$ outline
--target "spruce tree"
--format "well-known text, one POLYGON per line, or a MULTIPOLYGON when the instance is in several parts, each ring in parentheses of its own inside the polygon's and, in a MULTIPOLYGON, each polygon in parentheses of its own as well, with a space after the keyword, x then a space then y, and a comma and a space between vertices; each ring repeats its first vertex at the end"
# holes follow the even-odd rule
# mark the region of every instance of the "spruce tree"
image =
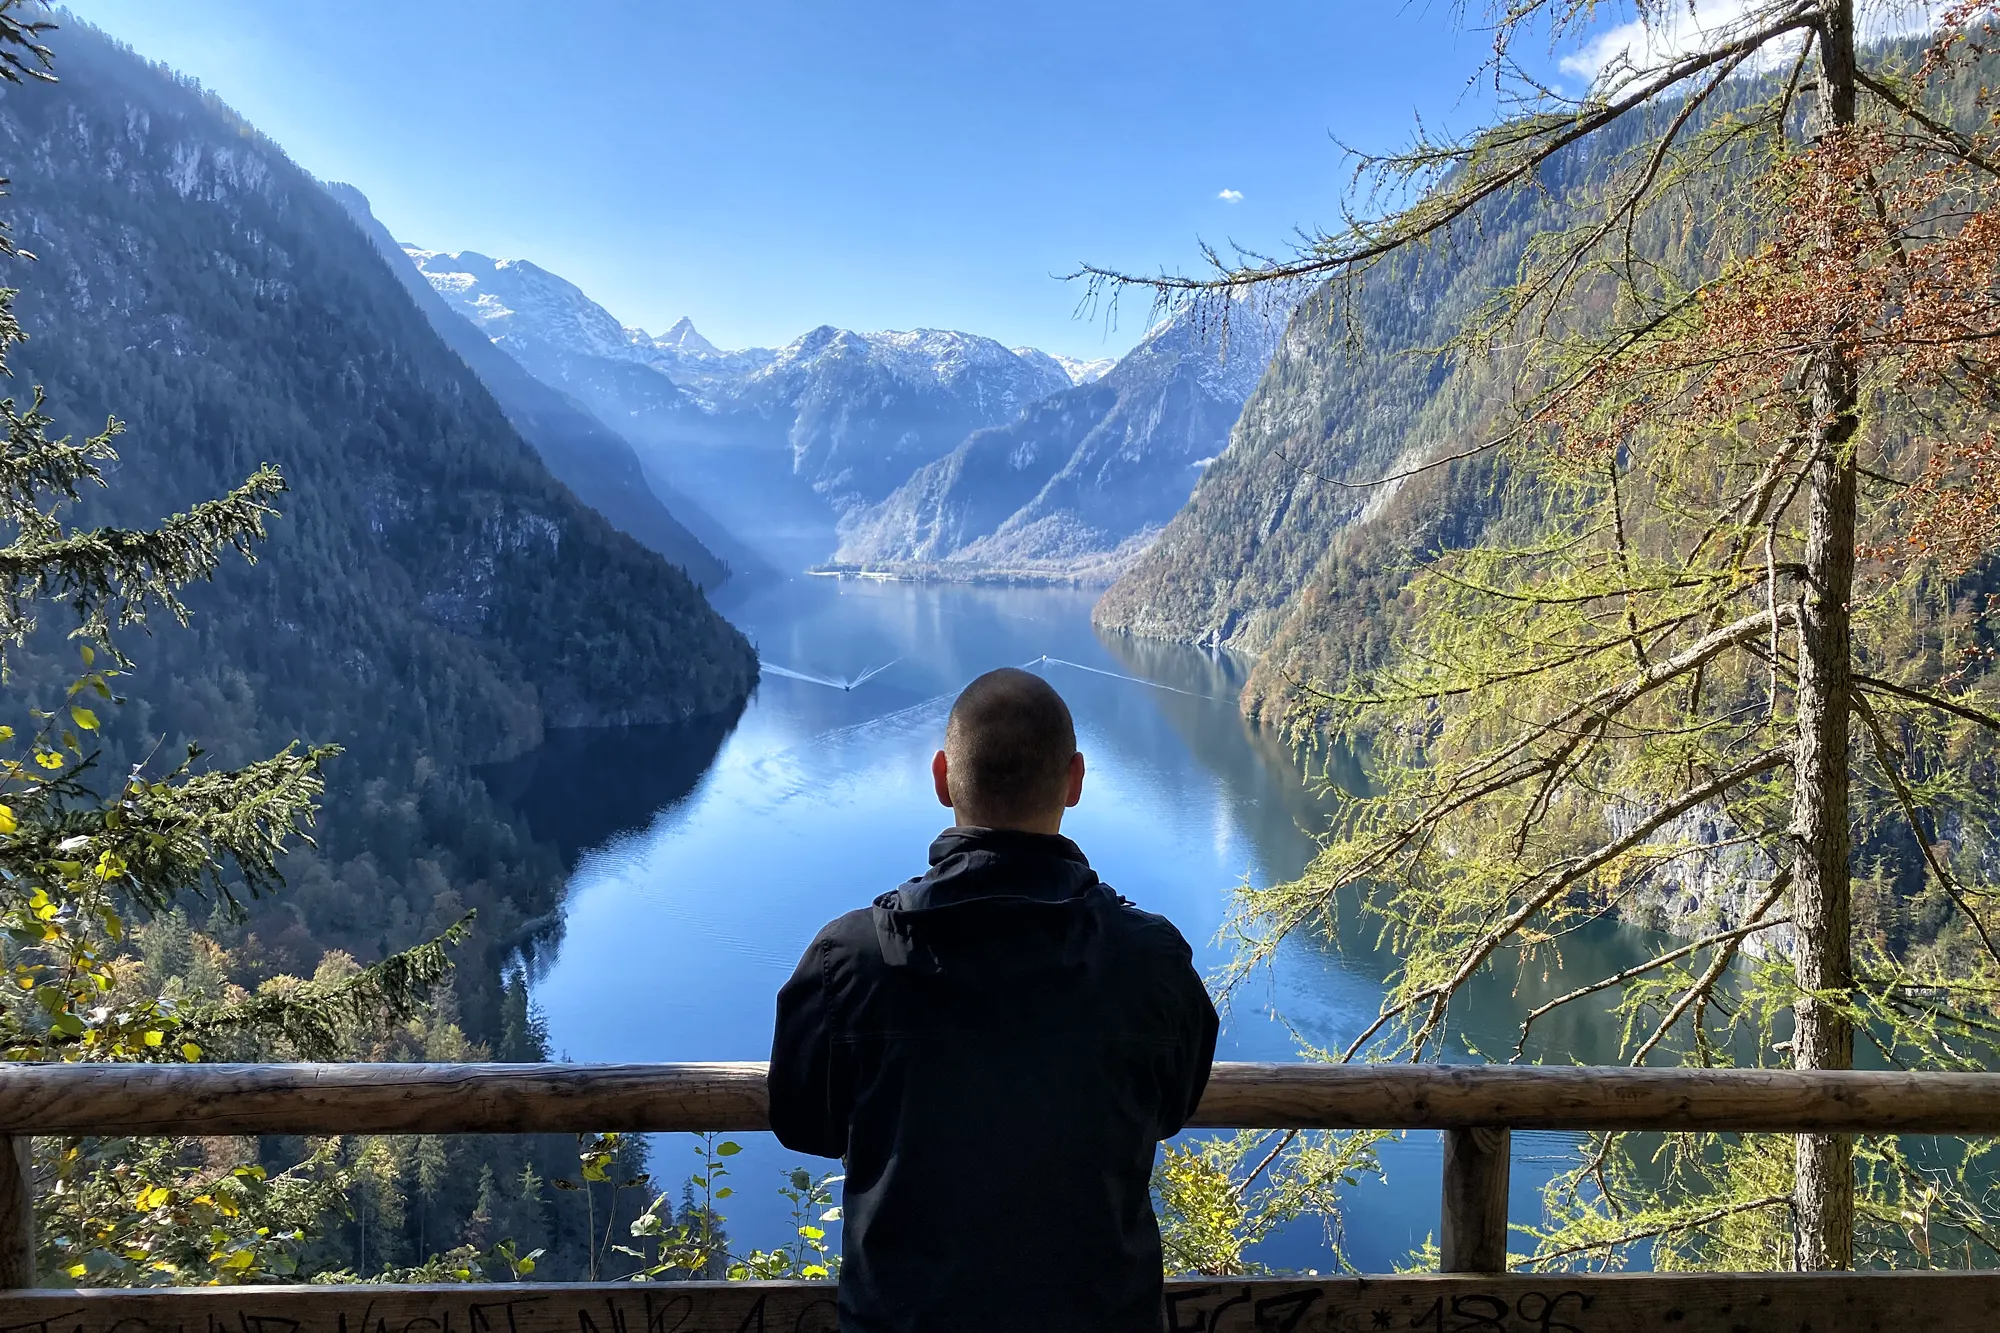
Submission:
MULTIPOLYGON (((176 1062, 278 1042, 307 1058, 335 1053, 355 1026, 406 1017, 447 970, 455 927, 433 942, 338 979, 234 998, 219 985, 179 985, 199 970, 183 908, 192 898, 228 915, 246 899, 278 889, 285 849, 307 839, 335 747, 294 745, 238 769, 209 765, 198 748, 105 772, 100 736, 136 667, 119 640, 160 620, 185 625, 190 612, 178 594, 234 557, 251 562, 286 485, 275 468, 261 466, 232 491, 142 528, 77 526, 66 518, 89 490, 105 487, 121 426, 115 419, 81 442, 55 437, 38 387, 26 400, 0 400, 0 673, 16 718, 0 727, 0 963, 0 1052, 7 1060, 176 1062), (144 967, 130 968, 135 924, 151 919, 144 967), (47 660, 73 654, 74 669, 50 680, 47 660)), ((275 1175, 253 1160, 219 1172, 190 1158, 188 1140, 44 1140, 35 1145, 44 1273, 86 1283, 240 1281, 295 1272, 308 1235, 302 1221, 340 1213, 347 1180, 330 1144, 275 1175)), ((0 0, 0 78, 18 86, 52 79, 39 5, 0 0)), ((0 289, 0 375, 25 335, 13 313, 15 288, 0 289)), ((32 262, 0 223, 0 264, 32 262)))

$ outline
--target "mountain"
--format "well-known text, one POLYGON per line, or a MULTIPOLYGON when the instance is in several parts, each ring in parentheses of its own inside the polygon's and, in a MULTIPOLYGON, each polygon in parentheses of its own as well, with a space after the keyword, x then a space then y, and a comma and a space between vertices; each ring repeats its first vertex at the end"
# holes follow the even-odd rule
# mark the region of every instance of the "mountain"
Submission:
POLYGON ((683 319, 661 337, 626 327, 572 284, 530 262, 411 248, 411 257, 436 291, 537 378, 577 399, 639 448, 650 477, 691 495, 727 527, 785 564, 804 564, 827 558, 837 542, 836 523, 843 514, 883 499, 918 469, 947 453, 975 430, 1008 422, 1033 402, 1070 388, 1089 367, 1072 368, 1036 349, 1012 349, 978 335, 936 330, 860 334, 823 325, 782 348, 720 351, 683 319))
POLYGON ((1011 419, 1030 404, 1071 385, 1068 373, 1051 357, 1036 351, 1015 352, 988 337, 934 329, 864 334, 822 326, 779 350, 770 363, 744 380, 727 406, 738 419, 773 420, 791 414, 787 438, 794 472, 835 503, 880 499, 921 466, 953 447, 971 431, 1011 419))
POLYGON ((1337 315, 1317 296, 1296 308, 1267 372, 1249 397, 1221 455, 1204 471, 1187 504, 1094 609, 1100 628, 1244 651, 1259 658, 1244 688, 1245 707, 1273 716, 1282 711, 1291 680, 1338 680, 1350 670, 1383 660, 1410 610, 1400 596, 1420 553, 1473 540, 1496 513, 1496 476, 1487 464, 1438 470, 1385 486, 1355 486, 1445 451, 1479 430, 1509 391, 1498 359, 1437 354, 1470 313, 1514 275, 1530 237, 1550 223, 1557 199, 1589 182, 1601 159, 1571 155, 1546 169, 1548 196, 1490 207, 1452 241, 1449 264, 1415 253, 1398 255, 1373 270, 1337 315))
MULTIPOLYGON (((441 297, 373 214, 365 196, 351 186, 335 183, 326 187, 363 231, 442 340, 465 361, 556 478, 618 528, 683 569, 698 585, 713 590, 729 576, 729 567, 665 506, 653 489, 632 446, 568 396, 539 381, 441 297)), ((713 529, 712 519, 696 525, 713 529)), ((690 501, 682 509, 698 513, 690 501)))
POLYGON ((946 456, 919 469, 882 503, 851 513, 842 524, 837 561, 852 564, 921 563, 948 570, 1064 573, 1084 577, 1110 575, 1135 558, 1188 498, 1204 468, 1222 451, 1246 400, 1271 358, 1283 321, 1243 308, 1226 323, 1188 313, 1162 323, 1107 372, 1091 377, 1089 368, 1070 363, 1077 384, 1034 404, 1013 422, 973 433, 946 456))
POLYGON ((664 334, 653 340, 656 347, 699 357, 715 357, 721 355, 720 351, 696 330, 690 318, 683 316, 664 334))
MULTIPOLYGON (((1054 355, 1053 359, 1059 364, 1074 384, 1088 384, 1100 379, 1117 364, 1117 358, 1100 358, 1087 361, 1061 355, 1054 355)), ((1016 349, 1018 353, 1030 349, 1016 349)))
MULTIPOLYGON (((127 424, 108 491, 86 497, 83 520, 146 522, 227 489, 265 460, 280 465, 290 485, 254 567, 233 559, 190 593, 191 629, 158 618, 150 633, 123 636, 140 669, 125 684, 135 703, 109 714, 103 772, 200 740, 224 763, 267 754, 293 738, 341 744, 317 845, 287 859, 291 888, 253 916, 244 955, 264 969, 308 974, 325 948, 342 947, 364 961, 409 944, 471 907, 480 914, 457 984, 469 1033, 497 1032, 501 945, 557 902, 560 858, 490 797, 472 767, 529 750, 549 728, 734 718, 757 676, 754 654, 683 572, 587 507, 557 480, 463 358, 444 343, 366 236, 321 186, 216 99, 78 24, 64 24, 59 83, 0 92, 0 143, 13 181, 1 209, 37 261, 7 264, 28 341, 13 368, 17 385, 44 385, 59 430, 94 431, 113 412, 127 424)), ((31 694, 62 661, 24 668, 13 688, 31 694)))

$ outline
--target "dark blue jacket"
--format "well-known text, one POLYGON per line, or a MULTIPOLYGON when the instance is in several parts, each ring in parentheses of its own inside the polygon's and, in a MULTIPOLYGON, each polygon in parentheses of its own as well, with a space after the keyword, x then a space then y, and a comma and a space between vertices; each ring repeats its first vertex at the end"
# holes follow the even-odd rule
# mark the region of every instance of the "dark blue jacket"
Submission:
POLYGON ((839 1305, 842 1333, 1069 1333, 1159 1333, 1163 1258, 1148 1185, 1157 1142, 1181 1130, 1201 1097, 1213 1057, 1218 1021, 1184 939, 1167 919, 1140 911, 1099 881, 1077 846, 1060 836, 958 827, 932 843, 929 872, 824 928, 779 996, 769 1084, 772 1128, 790 1149, 847 1160, 839 1305))

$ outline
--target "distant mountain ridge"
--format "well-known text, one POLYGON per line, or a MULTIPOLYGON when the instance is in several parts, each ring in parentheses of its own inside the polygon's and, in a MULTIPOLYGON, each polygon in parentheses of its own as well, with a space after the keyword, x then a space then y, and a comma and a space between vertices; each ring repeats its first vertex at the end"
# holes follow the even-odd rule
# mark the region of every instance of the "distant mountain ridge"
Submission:
POLYGON ((1131 561, 1188 500, 1203 470, 1222 450, 1247 398, 1271 359, 1283 320, 1243 308, 1227 324, 1191 313, 1162 322, 1109 371, 1033 405, 1014 422, 974 433, 947 456, 922 468, 880 504, 850 514, 842 524, 837 562, 866 566, 919 564, 938 569, 990 570, 1109 577, 1131 561))
POLYGON ((1012 349, 982 336, 943 330, 861 333, 821 325, 781 348, 717 349, 684 318, 659 337, 623 325, 571 283, 529 262, 405 247, 436 292, 536 377, 574 397, 637 446, 655 484, 690 493, 726 527, 779 559, 802 565, 832 552, 839 515, 883 498, 917 469, 948 451, 974 430, 1010 420, 1030 403, 1073 386, 1072 371, 1038 349, 1012 349))
MULTIPOLYGON (((1083 360, 1054 353, 1054 358, 1069 376, 1073 384, 1088 384, 1100 379, 1117 364, 1117 358, 1103 358, 1083 360)), ((1015 349, 1018 353, 1029 349, 1015 349)))
POLYGON ((927 565, 942 571, 999 568, 1032 576, 1109 576, 1124 568, 1186 499, 1205 461, 1217 453, 1276 342, 1276 322, 1242 319, 1233 339, 1193 318, 1164 323, 1125 358, 1084 361, 945 329, 860 333, 824 325, 779 348, 718 349, 684 317, 661 336, 625 326, 572 283, 530 262, 404 247, 437 294, 535 377, 574 397, 637 446, 656 491, 691 494, 720 524, 786 563, 846 562, 927 565))

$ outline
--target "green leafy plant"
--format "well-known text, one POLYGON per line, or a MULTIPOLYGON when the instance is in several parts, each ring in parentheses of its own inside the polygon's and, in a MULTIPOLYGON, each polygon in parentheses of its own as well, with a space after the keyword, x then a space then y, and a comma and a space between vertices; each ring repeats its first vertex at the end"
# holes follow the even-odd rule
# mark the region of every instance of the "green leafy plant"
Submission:
POLYGON ((833 1187, 845 1178, 832 1172, 816 1177, 804 1167, 792 1168, 779 1192, 789 1202, 794 1241, 775 1250, 753 1250, 729 1265, 728 1276, 733 1280, 825 1279, 838 1277, 840 1258, 828 1245, 825 1223, 838 1223, 841 1210, 835 1205, 833 1187))
POLYGON ((845 1177, 835 1173, 816 1175, 801 1166, 786 1171, 778 1192, 790 1205, 793 1240, 773 1250, 754 1249, 740 1256, 732 1253, 720 1205, 735 1193, 727 1160, 741 1152, 741 1146, 716 1134, 701 1135, 693 1150, 700 1164, 685 1184, 677 1217, 668 1193, 659 1193, 629 1229, 637 1245, 614 1247, 640 1265, 630 1276, 637 1281, 705 1279, 756 1280, 837 1278, 840 1259, 828 1239, 828 1226, 841 1220, 834 1189, 845 1177))
POLYGON ((1284 1226, 1310 1216, 1322 1226, 1333 1266, 1351 1269, 1343 1253, 1340 1192, 1381 1171, 1376 1148, 1391 1132, 1318 1133, 1249 1131, 1227 1136, 1193 1136, 1164 1148, 1152 1179, 1168 1271, 1214 1276, 1240 1275, 1264 1271, 1249 1251, 1284 1226))

